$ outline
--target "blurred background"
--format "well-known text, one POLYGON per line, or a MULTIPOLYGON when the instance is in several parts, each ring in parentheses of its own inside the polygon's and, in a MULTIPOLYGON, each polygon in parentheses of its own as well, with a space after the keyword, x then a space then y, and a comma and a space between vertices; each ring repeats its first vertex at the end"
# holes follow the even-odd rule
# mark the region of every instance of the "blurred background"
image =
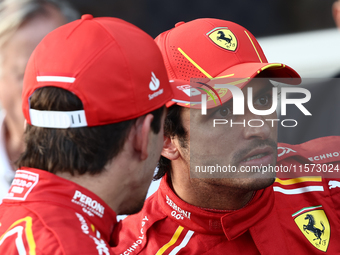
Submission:
POLYGON ((173 0, 169 1, 149 0, 142 1, 138 0, 70 0, 74 7, 78 9, 81 13, 89 13, 95 16, 113 16, 121 18, 136 25, 154 37, 163 31, 172 28, 176 22, 183 21, 187 21, 201 17, 218 18, 233 21, 245 27, 255 35, 255 37, 260 37, 315 30, 335 27, 331 11, 331 6, 335 0, 274 0, 240 0, 234 1, 212 0, 208 1, 200 0, 173 0))

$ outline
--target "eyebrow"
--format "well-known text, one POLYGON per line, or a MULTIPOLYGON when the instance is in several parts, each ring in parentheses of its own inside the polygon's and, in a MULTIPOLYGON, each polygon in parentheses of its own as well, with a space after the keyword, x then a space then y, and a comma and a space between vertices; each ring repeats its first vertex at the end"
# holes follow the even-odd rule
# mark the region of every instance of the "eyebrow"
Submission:
MULTIPOLYGON (((255 98, 261 95, 266 93, 271 90, 274 86, 268 79, 266 85, 266 86, 260 90, 256 92, 256 94, 252 96, 255 98)), ((207 115, 210 112, 214 111, 224 106, 230 107, 228 106, 233 106, 233 96, 231 99, 226 102, 225 102, 221 105, 208 109, 207 110, 207 115)), ((245 100, 247 100, 246 98, 245 100)))
POLYGON ((223 107, 232 107, 233 105, 233 98, 231 98, 231 99, 226 102, 225 102, 221 105, 219 105, 215 107, 208 109, 207 110, 207 115, 209 115, 209 113, 213 112, 223 107))

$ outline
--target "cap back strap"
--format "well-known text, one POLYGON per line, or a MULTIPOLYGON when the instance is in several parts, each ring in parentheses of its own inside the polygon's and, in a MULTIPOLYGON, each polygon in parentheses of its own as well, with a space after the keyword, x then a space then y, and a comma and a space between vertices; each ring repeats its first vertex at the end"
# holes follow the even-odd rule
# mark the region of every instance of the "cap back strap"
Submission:
POLYGON ((32 109, 29 110, 30 115, 31 125, 39 127, 50 128, 60 128, 62 129, 83 127, 87 126, 86 116, 84 110, 72 111, 43 111, 32 109))

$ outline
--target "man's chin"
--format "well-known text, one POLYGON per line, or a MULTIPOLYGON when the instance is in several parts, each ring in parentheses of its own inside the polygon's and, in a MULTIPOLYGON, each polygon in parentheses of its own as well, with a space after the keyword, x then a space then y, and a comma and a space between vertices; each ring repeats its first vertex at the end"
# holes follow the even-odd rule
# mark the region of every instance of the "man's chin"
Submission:
POLYGON ((251 191, 255 191, 259 190, 264 189, 272 185, 275 181, 275 176, 268 176, 270 177, 254 178, 249 178, 239 179, 239 188, 251 191))
POLYGON ((254 191, 263 189, 268 187, 272 185, 275 181, 275 174, 270 174, 272 175, 260 176, 242 176, 234 178, 195 178, 191 179, 196 183, 203 183, 207 184, 212 187, 215 187, 216 190, 224 189, 224 188, 237 190, 242 191, 242 190, 247 192, 250 191, 254 191))

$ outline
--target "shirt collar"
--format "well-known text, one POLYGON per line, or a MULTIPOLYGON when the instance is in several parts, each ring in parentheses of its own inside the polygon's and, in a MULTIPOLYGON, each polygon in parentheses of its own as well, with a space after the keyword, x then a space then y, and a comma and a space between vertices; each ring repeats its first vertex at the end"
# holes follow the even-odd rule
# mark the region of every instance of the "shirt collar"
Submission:
POLYGON ((255 195, 248 205, 241 209, 226 213, 207 211, 198 207, 189 204, 180 199, 172 190, 166 180, 168 175, 165 175, 162 180, 158 192, 158 199, 164 212, 172 219, 178 222, 179 224, 195 231, 211 234, 224 234, 228 240, 234 239, 246 232, 250 228, 260 221, 266 218, 272 210, 274 205, 274 195, 272 186, 262 190, 257 191, 255 195))
POLYGON ((67 207, 87 218, 96 228, 105 240, 109 240, 111 234, 115 223, 116 223, 116 214, 100 197, 83 187, 73 182, 60 177, 46 171, 24 167, 16 171, 16 174, 7 196, 4 198, 3 202, 17 202, 21 203, 28 202, 38 202, 58 204, 62 207, 67 207))

